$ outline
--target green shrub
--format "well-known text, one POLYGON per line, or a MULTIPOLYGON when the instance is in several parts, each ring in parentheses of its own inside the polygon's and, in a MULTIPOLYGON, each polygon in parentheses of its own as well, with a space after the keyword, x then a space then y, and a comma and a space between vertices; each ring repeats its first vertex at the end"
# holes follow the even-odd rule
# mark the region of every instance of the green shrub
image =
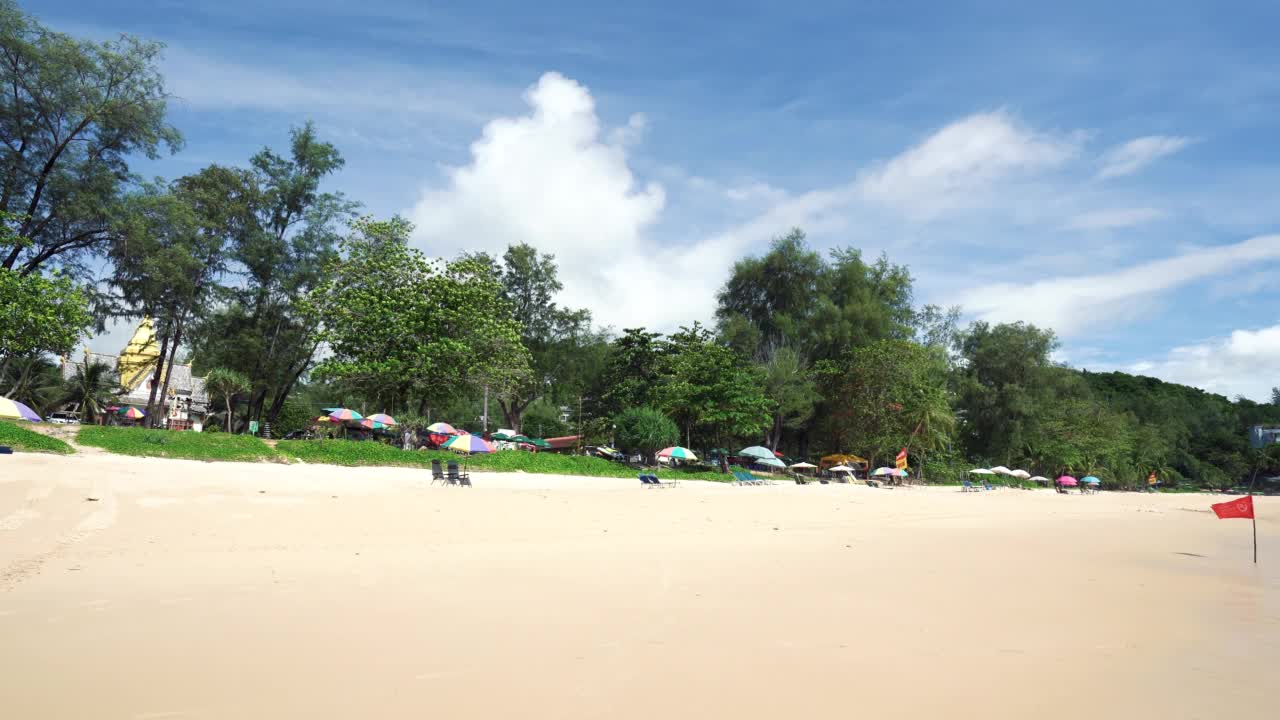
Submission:
POLYGON ((618 414, 615 419, 617 439, 619 444, 628 451, 650 455, 666 447, 673 446, 679 437, 679 431, 675 423, 663 413, 653 408, 641 407, 626 410, 618 414))
POLYGON ((105 426, 81 426, 77 440, 84 445, 100 448, 112 453, 123 455, 216 461, 233 461, 248 462, 272 459, 278 455, 257 437, 222 433, 202 433, 105 426))
POLYGON ((9 446, 16 451, 37 452, 60 454, 70 454, 74 452, 73 448, 61 440, 41 434, 8 421, 0 421, 0 445, 9 446))

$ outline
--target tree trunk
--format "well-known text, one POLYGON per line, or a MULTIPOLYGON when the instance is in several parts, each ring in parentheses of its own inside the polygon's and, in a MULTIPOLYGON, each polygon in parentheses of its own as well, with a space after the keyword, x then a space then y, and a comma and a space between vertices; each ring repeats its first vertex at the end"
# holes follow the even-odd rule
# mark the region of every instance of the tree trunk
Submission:
POLYGON ((172 370, 180 344, 182 333, 182 324, 180 320, 176 327, 174 340, 170 349, 168 363, 169 370, 163 376, 163 382, 160 395, 160 405, 161 409, 165 410, 165 417, 167 417, 167 413, 168 393, 172 376, 172 370))
POLYGON ((777 447, 780 442, 782 430, 782 421, 781 414, 775 414, 774 419, 774 423, 770 433, 769 442, 770 442, 769 449, 775 452, 777 451, 777 447))
POLYGON ((310 364, 318 345, 312 347, 311 351, 299 365, 297 370, 291 373, 288 381, 275 394, 268 412, 267 420, 271 425, 275 423, 289 394, 297 381, 310 364))
POLYGON ((154 427, 154 408, 156 396, 159 389, 160 381, 164 367, 164 362, 169 345, 169 335, 162 336, 160 352, 157 361, 157 365, 152 377, 148 403, 144 425, 148 427, 154 427))

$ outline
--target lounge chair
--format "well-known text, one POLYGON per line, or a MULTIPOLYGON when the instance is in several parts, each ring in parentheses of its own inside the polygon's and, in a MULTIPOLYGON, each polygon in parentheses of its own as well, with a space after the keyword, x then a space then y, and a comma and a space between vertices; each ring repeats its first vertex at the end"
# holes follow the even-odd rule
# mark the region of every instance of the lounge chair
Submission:
POLYGON ((457 461, 449 461, 447 465, 447 481, 451 485, 473 487, 468 474, 460 473, 457 461))
POLYGON ((11 447, 7 446, 0 446, 0 454, 8 455, 9 454, 13 454, 11 447))
POLYGON ((881 486, 880 481, 875 480, 871 478, 866 478, 864 481, 867 486, 877 488, 881 486))
POLYGON ((441 461, 437 460, 432 460, 431 464, 432 476, 432 484, 439 482, 443 484, 447 483, 447 479, 442 469, 441 461))
POLYGON ((961 492, 980 492, 982 488, 974 484, 968 479, 964 479, 963 482, 961 492))
POLYGON ((667 486, 659 480, 656 475, 646 473, 642 473, 638 477, 642 484, 647 488, 663 487, 667 486))

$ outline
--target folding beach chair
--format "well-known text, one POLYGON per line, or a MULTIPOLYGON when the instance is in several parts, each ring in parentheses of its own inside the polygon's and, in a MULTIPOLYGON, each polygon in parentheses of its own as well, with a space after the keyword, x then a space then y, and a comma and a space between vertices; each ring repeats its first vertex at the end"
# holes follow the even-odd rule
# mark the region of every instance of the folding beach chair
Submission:
POLYGON ((447 479, 450 485, 464 486, 471 487, 472 485, 468 474, 460 473, 457 461, 449 461, 447 465, 448 474, 447 479))
POLYGON ((447 481, 447 480, 442 468, 441 462, 438 460, 432 460, 431 464, 432 476, 432 484, 439 482, 444 485, 447 481))

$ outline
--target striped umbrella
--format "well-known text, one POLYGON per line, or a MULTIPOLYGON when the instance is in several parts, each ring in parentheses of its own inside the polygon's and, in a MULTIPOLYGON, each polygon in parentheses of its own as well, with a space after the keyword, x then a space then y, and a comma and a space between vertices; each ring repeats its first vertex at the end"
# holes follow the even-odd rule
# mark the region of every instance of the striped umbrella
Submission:
POLYGON ((487 453, 495 451, 495 447, 486 441, 481 436, 469 435, 458 435, 445 442, 442 447, 459 452, 474 453, 487 453))
POLYGON ((41 418, 25 404, 8 398, 0 397, 0 418, 19 419, 34 422, 41 422, 41 418))
POLYGON ((687 460, 697 460, 697 456, 690 450, 686 448, 678 446, 666 448, 659 452, 659 457, 663 457, 687 460))
POLYGON ((389 426, 384 423, 375 420, 371 417, 366 417, 359 422, 359 424, 362 428, 370 430, 380 430, 385 429, 389 426))
POLYGON ((447 435, 454 435, 458 434, 456 428, 445 422, 438 422, 432 424, 427 427, 427 431, 431 433, 447 435))
POLYGON ((130 406, 130 407, 121 408, 118 413, 123 417, 129 419, 140 419, 145 417, 145 412, 135 407, 130 406))
POLYGON ((378 413, 367 417, 369 418, 366 418, 387 427, 393 427, 399 424, 393 417, 383 413, 378 413))
POLYGON ((364 418, 360 413, 346 408, 339 408, 329 413, 329 418, 336 422, 349 421, 359 421, 364 418))

